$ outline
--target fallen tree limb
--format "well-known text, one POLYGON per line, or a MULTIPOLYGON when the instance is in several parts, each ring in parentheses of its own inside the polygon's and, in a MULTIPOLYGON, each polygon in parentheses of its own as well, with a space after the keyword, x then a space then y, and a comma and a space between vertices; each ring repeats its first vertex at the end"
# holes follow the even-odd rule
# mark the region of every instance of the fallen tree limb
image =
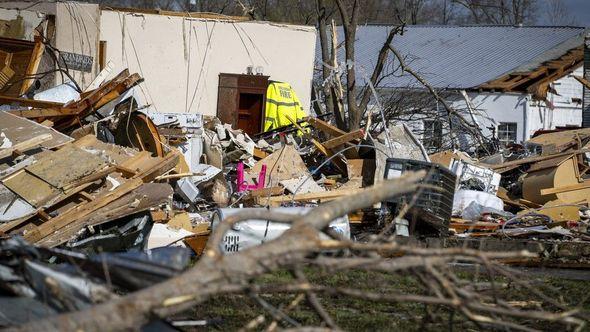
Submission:
MULTIPOLYGON (((64 314, 43 320, 34 321, 14 329, 23 331, 46 331, 50 330, 73 331, 121 330, 135 329, 151 320, 157 310, 162 315, 181 311, 189 306, 205 301, 212 295, 225 291, 241 289, 240 284, 255 277, 284 266, 303 261, 307 253, 316 251, 319 239, 317 230, 325 228, 331 221, 344 214, 367 207, 395 196, 415 192, 416 182, 424 176, 425 172, 418 172, 398 179, 386 181, 379 185, 370 188, 359 194, 345 197, 339 200, 328 203, 313 210, 293 222, 293 227, 277 239, 251 249, 231 255, 223 256, 215 248, 219 242, 212 241, 204 256, 194 267, 182 274, 167 281, 128 295, 119 299, 95 306, 86 310, 64 314)), ((262 219, 272 220, 273 214, 268 212, 262 219)), ((221 235, 216 231, 212 237, 222 239, 221 235)), ((245 221, 253 216, 242 216, 245 221)))
MULTIPOLYGON (((313 308, 327 325, 335 329, 339 327, 321 306, 316 294, 390 303, 410 302, 438 308, 443 307, 461 315, 480 328, 492 326, 518 330, 531 330, 530 322, 554 322, 570 328, 584 326, 586 319, 583 311, 571 310, 532 287, 523 287, 546 305, 535 310, 525 310, 512 305, 494 295, 483 294, 469 287, 470 282, 455 275, 449 263, 462 262, 485 266, 489 275, 496 274, 504 275, 510 283, 523 284, 521 277, 507 272, 505 268, 492 260, 501 258, 530 257, 529 252, 484 252, 465 248, 433 249, 402 245, 389 238, 380 238, 378 242, 359 243, 346 240, 328 240, 318 235, 337 217, 394 197, 416 192, 425 171, 406 175, 394 180, 389 180, 356 194, 347 196, 318 207, 303 216, 289 216, 265 210, 237 214, 218 226, 213 234, 202 258, 196 265, 181 275, 129 295, 80 311, 31 322, 13 329, 27 331, 61 330, 66 331, 126 330, 135 329, 154 319, 167 317, 224 294, 245 294, 257 299, 258 304, 274 319, 268 329, 277 327, 279 322, 287 320, 285 313, 298 304, 305 294, 313 308), (357 270, 389 274, 411 275, 425 288, 418 292, 405 292, 383 288, 376 284, 370 289, 317 284, 316 280, 308 281, 304 274, 296 272, 292 280, 278 284, 266 284, 257 278, 267 273, 283 269, 298 271, 307 266, 314 266, 328 272, 357 270), (277 239, 234 254, 223 255, 218 248, 225 233, 235 223, 252 218, 291 223, 292 227, 277 239), (283 293, 296 293, 298 300, 286 306, 278 306, 265 300, 264 296, 283 293), (318 254, 327 250, 341 252, 343 255, 327 256, 318 254)), ((259 316, 247 326, 262 324, 266 318, 259 316)), ((293 319, 287 325, 307 330, 293 319)))

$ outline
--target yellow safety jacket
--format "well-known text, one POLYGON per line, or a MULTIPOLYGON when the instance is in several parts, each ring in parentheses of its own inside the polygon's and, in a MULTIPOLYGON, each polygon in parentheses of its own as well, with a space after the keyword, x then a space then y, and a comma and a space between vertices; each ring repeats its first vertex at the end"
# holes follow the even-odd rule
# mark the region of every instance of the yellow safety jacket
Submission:
POLYGON ((267 89, 265 109, 264 133, 268 131, 293 124, 286 115, 296 121, 303 119, 306 115, 295 92, 288 83, 271 81, 267 89))

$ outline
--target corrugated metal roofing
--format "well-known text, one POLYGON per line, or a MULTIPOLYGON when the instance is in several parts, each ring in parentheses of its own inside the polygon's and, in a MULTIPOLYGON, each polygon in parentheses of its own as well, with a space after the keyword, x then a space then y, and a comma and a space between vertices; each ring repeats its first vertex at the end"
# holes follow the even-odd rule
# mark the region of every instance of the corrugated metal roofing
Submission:
MULTIPOLYGON (((572 27, 525 27, 503 26, 407 26, 403 35, 396 35, 393 40, 393 45, 406 59, 408 66, 419 73, 436 88, 466 89, 475 87, 514 71, 531 69, 544 62, 558 57, 569 50, 583 44, 584 28, 572 27)), ((370 77, 377 60, 378 54, 391 28, 390 26, 368 25, 357 27, 355 47, 357 70, 364 71, 366 77, 370 77)), ((387 64, 382 74, 395 74, 384 78, 380 83, 380 87, 415 87, 419 84, 407 74, 403 75, 399 72, 394 72, 397 67, 392 61, 393 56, 390 52, 387 64)), ((318 37, 318 46, 315 51, 318 67, 321 62, 321 51, 318 37)), ((358 84, 364 85, 363 75, 357 74, 358 84)), ((339 43, 343 42, 343 31, 339 28, 339 43)), ((343 46, 338 57, 343 58, 343 46)))

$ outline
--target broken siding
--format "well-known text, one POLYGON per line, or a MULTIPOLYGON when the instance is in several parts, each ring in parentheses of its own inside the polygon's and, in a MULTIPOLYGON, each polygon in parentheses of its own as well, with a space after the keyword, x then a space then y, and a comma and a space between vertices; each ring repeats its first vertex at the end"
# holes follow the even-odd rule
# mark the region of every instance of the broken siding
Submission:
POLYGON ((188 18, 146 14, 136 14, 103 10, 101 18, 101 40, 106 41, 106 57, 115 63, 115 72, 125 67, 138 72, 145 78, 145 83, 139 94, 143 102, 152 103, 159 112, 216 114, 219 73, 246 73, 248 66, 259 67, 264 75, 269 75, 271 80, 285 81, 291 84, 300 98, 305 110, 309 109, 316 34, 314 28, 273 24, 261 22, 237 22, 188 18))
POLYGON ((557 108, 563 107, 568 108, 575 108, 581 110, 582 108, 581 103, 575 101, 581 101, 583 94, 583 85, 572 76, 583 76, 583 67, 581 66, 574 70, 571 74, 553 82, 553 86, 557 93, 557 94, 548 93, 548 98, 554 105, 557 108))

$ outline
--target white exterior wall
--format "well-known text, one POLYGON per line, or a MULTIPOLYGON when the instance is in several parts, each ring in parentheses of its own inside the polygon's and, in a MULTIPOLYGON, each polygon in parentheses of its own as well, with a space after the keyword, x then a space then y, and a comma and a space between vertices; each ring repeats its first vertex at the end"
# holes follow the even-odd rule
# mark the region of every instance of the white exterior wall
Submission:
MULTIPOLYGON (((83 89, 87 87, 98 73, 99 66, 98 59, 98 54, 100 30, 101 25, 100 18, 100 10, 98 4, 89 4, 74 2, 57 2, 56 7, 55 26, 56 24, 55 44, 56 48, 60 50, 89 56, 93 58, 93 64, 90 72, 85 72, 72 70, 70 71, 73 78, 80 86, 83 89)), ((56 84, 62 84, 61 75, 56 75, 56 84)))
POLYGON ((106 57, 116 65, 113 75, 126 68, 141 75, 145 80, 140 89, 142 102, 152 104, 158 112, 196 112, 208 115, 216 115, 217 105, 218 77, 219 73, 246 73, 247 66, 262 67, 262 72, 273 80, 288 82, 293 86, 307 112, 310 105, 316 35, 314 27, 283 25, 261 22, 235 22, 146 14, 128 13, 103 10, 101 16, 101 40, 106 41, 106 57))
MULTIPOLYGON (((485 136, 491 136, 492 133, 489 127, 495 127, 502 122, 509 122, 517 124, 517 137, 518 141, 526 140, 525 133, 528 122, 526 115, 528 96, 522 94, 510 93, 467 93, 476 109, 477 120, 485 136)), ((458 109, 467 109, 464 100, 452 102, 452 106, 458 109)))

